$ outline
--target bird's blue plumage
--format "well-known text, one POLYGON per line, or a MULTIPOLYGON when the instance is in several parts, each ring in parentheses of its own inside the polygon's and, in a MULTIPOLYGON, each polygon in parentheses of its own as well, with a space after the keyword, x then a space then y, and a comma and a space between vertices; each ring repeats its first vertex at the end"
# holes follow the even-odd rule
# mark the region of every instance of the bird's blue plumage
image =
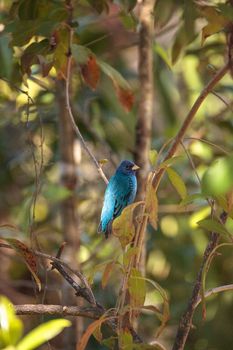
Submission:
POLYGON ((135 173, 138 167, 131 161, 126 160, 121 162, 114 175, 110 179, 105 192, 104 200, 98 232, 103 232, 107 238, 111 231, 112 221, 121 214, 122 211, 125 207, 133 202, 135 198, 137 189, 137 181, 135 173))

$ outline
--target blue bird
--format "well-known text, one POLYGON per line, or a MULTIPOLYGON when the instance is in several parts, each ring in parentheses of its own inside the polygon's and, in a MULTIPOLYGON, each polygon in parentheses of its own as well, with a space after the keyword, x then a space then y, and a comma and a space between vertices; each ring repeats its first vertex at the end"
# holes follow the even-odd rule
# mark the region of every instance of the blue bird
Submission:
POLYGON ((103 207, 102 209, 100 223, 98 229, 98 233, 104 233, 106 238, 111 234, 112 223, 114 219, 120 215, 123 209, 134 201, 136 195, 137 187, 136 170, 140 168, 131 161, 125 160, 120 163, 120 164, 116 170, 115 174, 111 177, 107 186, 105 193, 103 207))

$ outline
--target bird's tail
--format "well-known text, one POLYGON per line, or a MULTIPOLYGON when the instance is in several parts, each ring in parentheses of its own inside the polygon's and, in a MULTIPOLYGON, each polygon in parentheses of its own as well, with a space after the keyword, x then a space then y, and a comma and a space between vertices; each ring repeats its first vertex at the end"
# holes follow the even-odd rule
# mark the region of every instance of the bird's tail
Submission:
POLYGON ((109 221, 105 228, 103 226, 102 221, 100 221, 97 231, 99 233, 104 233, 105 235, 106 240, 112 232, 112 221, 113 220, 109 221))

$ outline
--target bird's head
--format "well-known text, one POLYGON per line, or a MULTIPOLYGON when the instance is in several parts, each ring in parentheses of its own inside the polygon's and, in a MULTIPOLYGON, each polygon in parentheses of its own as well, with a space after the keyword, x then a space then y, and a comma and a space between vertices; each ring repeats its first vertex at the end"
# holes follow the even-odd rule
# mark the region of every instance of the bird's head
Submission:
POLYGON ((140 169, 139 168, 136 164, 131 161, 127 160, 125 160, 121 162, 117 169, 117 173, 122 173, 126 175, 130 175, 135 174, 136 170, 140 169))

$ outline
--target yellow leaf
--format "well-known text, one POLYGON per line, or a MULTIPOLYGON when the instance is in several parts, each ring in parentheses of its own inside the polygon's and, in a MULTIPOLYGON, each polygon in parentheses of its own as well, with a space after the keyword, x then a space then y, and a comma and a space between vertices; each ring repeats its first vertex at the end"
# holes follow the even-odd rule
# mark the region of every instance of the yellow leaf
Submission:
POLYGON ((140 272, 136 268, 132 268, 129 279, 128 283, 130 298, 130 306, 133 308, 137 308, 143 306, 144 304, 146 293, 146 285, 145 280, 142 276, 140 272))
POLYGON ((141 201, 132 204, 126 207, 122 212, 120 216, 116 218, 113 222, 112 229, 113 233, 120 241, 122 248, 125 248, 127 244, 129 244, 132 240, 135 234, 135 227, 133 221, 133 214, 134 210, 138 205, 142 203, 141 201))
POLYGON ((184 182, 180 175, 173 169, 171 168, 167 168, 166 170, 170 181, 180 196, 182 200, 183 199, 187 197, 187 190, 184 182))

